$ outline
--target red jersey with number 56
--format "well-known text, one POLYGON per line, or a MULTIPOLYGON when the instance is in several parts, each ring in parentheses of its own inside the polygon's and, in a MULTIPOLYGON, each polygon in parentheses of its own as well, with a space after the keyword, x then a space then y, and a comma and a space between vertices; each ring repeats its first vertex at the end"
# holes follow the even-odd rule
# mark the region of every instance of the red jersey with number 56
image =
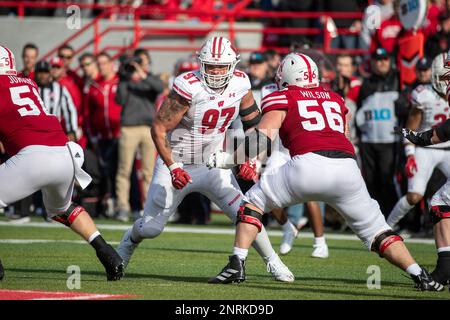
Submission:
POLYGON ((286 110, 287 114, 281 127, 279 134, 283 144, 290 152, 291 157, 297 155, 320 150, 339 151, 354 155, 354 149, 352 145, 345 135, 346 117, 348 110, 345 105, 343 98, 333 91, 329 91, 320 86, 316 88, 306 89, 296 86, 290 86, 285 89, 271 93, 264 98, 261 105, 263 114, 273 110, 286 110))
POLYGON ((12 76, 0 76, 0 142, 2 142, 8 155, 12 156, 16 154, 23 148, 30 145, 64 146, 68 140, 58 120, 55 116, 47 114, 43 103, 39 95, 36 84, 31 79, 12 76))

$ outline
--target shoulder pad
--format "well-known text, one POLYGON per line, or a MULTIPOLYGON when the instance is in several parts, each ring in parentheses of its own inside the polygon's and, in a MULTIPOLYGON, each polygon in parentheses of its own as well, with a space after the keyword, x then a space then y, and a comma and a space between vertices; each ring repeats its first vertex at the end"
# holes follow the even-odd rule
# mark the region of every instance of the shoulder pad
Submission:
POLYGON ((194 91, 194 87, 196 84, 200 84, 200 80, 197 75, 193 72, 188 72, 181 74, 174 79, 173 84, 173 90, 178 94, 189 101, 193 99, 192 98, 194 91))

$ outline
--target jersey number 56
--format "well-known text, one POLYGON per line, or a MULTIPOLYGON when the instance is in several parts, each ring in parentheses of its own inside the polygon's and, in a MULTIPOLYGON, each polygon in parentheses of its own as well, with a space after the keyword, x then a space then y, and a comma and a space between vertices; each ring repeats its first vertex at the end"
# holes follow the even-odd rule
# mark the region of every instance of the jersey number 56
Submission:
POLYGON ((300 116, 309 120, 306 120, 301 122, 304 129, 308 131, 319 131, 325 129, 327 126, 333 130, 344 134, 344 122, 343 118, 341 114, 341 106, 337 102, 331 101, 323 101, 320 106, 318 100, 303 100, 298 102, 298 108, 300 116), (315 107, 321 107, 325 114, 325 119, 321 112, 312 110, 315 107))

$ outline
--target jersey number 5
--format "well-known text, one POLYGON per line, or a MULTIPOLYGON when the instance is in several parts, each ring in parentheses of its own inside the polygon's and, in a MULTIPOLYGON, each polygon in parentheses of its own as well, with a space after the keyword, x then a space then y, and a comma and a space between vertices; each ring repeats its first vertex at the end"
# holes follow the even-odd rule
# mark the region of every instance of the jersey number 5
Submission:
POLYGON ((344 122, 343 118, 341 114, 341 106, 337 102, 331 101, 324 101, 321 106, 325 113, 326 121, 320 112, 316 111, 308 110, 309 107, 318 107, 320 103, 316 100, 303 100, 298 102, 298 108, 300 116, 307 119, 312 119, 310 120, 306 120, 301 122, 304 129, 308 131, 316 131, 323 130, 328 123, 328 127, 335 131, 342 133, 344 133, 344 122))
MULTIPOLYGON (((27 97, 21 97, 21 94, 30 92, 29 86, 25 85, 24 86, 12 87, 10 89, 11 98, 13 103, 18 106, 23 107, 18 109, 19 114, 23 117, 25 116, 40 115, 41 111, 37 105, 35 104, 33 100, 27 97)), ((33 88, 32 91, 36 98, 42 106, 44 105, 40 96, 35 88, 33 88)), ((42 107, 42 108, 46 114, 45 109, 46 108, 42 107)))

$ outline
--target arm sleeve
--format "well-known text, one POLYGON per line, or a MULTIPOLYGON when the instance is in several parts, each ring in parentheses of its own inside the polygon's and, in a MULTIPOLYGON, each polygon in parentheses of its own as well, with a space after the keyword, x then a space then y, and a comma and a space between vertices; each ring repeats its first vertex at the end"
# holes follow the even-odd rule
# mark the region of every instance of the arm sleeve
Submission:
POLYGON ((132 90, 144 92, 153 91, 157 93, 158 94, 162 92, 163 90, 163 84, 161 80, 157 77, 152 75, 148 75, 145 79, 142 80, 137 82, 131 81, 128 82, 128 88, 132 90))
POLYGON ((115 98, 115 102, 120 105, 123 106, 125 105, 128 98, 128 80, 120 80, 117 89, 116 97, 115 98))
POLYGON ((437 127, 435 129, 436 134, 441 142, 445 142, 449 140, 450 140, 450 119, 447 119, 446 121, 441 124, 437 127))

